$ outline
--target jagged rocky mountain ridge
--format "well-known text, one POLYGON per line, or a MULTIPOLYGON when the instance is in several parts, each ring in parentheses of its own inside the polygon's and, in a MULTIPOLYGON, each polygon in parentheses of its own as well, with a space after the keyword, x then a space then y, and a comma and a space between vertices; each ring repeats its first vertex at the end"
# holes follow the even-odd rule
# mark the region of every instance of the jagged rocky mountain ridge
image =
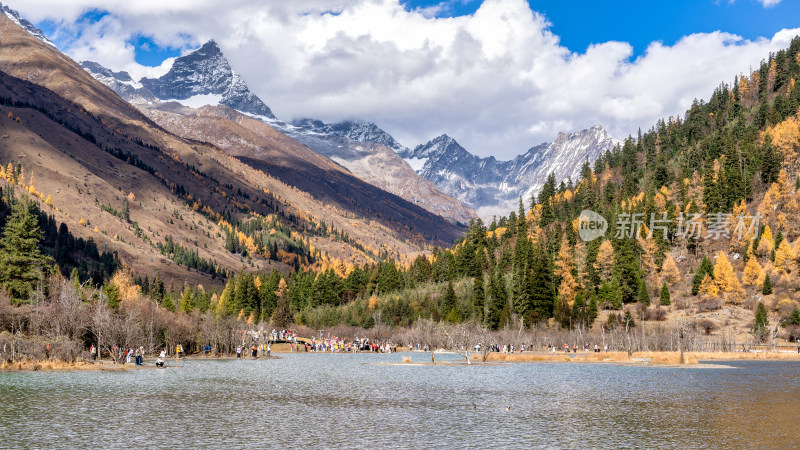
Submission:
POLYGON ((395 140, 395 138, 372 122, 360 121, 344 121, 331 124, 327 124, 319 120, 310 119, 306 118, 293 122, 294 126, 311 133, 315 133, 320 135, 335 136, 347 138, 355 142, 372 143, 382 145, 399 153, 408 149, 395 140))
POLYGON ((526 199, 540 190, 551 171, 559 182, 568 178, 578 179, 581 167, 585 161, 593 162, 600 154, 619 144, 601 125, 596 126, 574 133, 560 133, 553 142, 541 144, 531 148, 527 152, 507 161, 499 161, 493 156, 481 158, 470 153, 450 136, 442 135, 422 145, 401 152, 401 156, 424 177, 432 181, 444 192, 477 209, 499 205, 512 205, 521 196, 526 199))
POLYGON ((224 105, 263 121, 316 152, 331 159, 364 181, 403 198, 453 222, 467 223, 476 213, 455 199, 440 192, 434 184, 418 175, 396 153, 404 148, 390 135, 370 122, 346 122, 332 125, 310 120, 300 122, 296 125, 288 124, 276 118, 269 108, 250 90, 240 76, 235 73, 215 42, 210 41, 197 50, 177 59, 168 73, 157 79, 143 79, 137 83, 125 72, 114 72, 97 63, 86 61, 80 63, 90 74, 123 97, 141 108, 163 108, 156 103, 174 101, 192 107, 224 105))
POLYGON ((451 137, 444 135, 411 149, 401 144, 388 133, 372 122, 351 120, 334 123, 328 123, 308 118, 287 123, 276 118, 265 104, 249 90, 243 80, 235 73, 215 42, 211 40, 198 50, 177 59, 168 73, 157 79, 143 79, 137 84, 126 72, 114 72, 95 63, 83 62, 83 67, 98 79, 128 100, 148 103, 173 100, 192 107, 221 104, 262 120, 316 152, 331 159, 357 176, 372 184, 452 220, 465 223, 476 214, 473 208, 483 210, 481 215, 486 216, 514 207, 520 195, 527 199, 539 190, 551 171, 559 181, 571 177, 576 180, 584 160, 592 162, 602 153, 618 143, 600 125, 575 133, 560 133, 552 143, 543 143, 508 161, 500 161, 493 157, 481 158, 472 154, 451 137))
POLYGON ((270 119, 276 119, 271 110, 263 101, 250 91, 241 76, 232 69, 216 43, 212 40, 203 45, 200 49, 176 59, 168 73, 158 78, 143 78, 138 82, 133 81, 127 72, 115 72, 89 60, 81 62, 81 66, 102 82, 127 100, 164 101, 176 100, 189 106, 202 106, 206 104, 221 104, 245 113, 270 119))
MULTIPOLYGON (((377 143, 392 149, 401 157, 422 177, 432 182, 443 192, 476 209, 483 208, 503 210, 516 207, 514 203, 521 196, 527 199, 540 190, 551 171, 559 182, 568 178, 577 180, 583 161, 593 162, 602 153, 620 143, 599 125, 574 133, 560 133, 553 142, 540 144, 511 160, 501 162, 494 157, 481 158, 472 154, 451 137, 445 134, 413 149, 401 145, 389 134, 373 123, 360 121, 347 121, 331 124, 327 124, 317 120, 303 119, 292 124, 300 130, 293 130, 294 135, 305 134, 340 137, 363 143, 377 143)), ((322 153, 334 158, 341 157, 345 153, 339 145, 324 145, 308 142, 309 146, 322 153)))
POLYGON ((36 27, 30 22, 24 18, 21 17, 18 12, 1 3, 0 4, 0 9, 5 16, 13 22, 32 35, 41 41, 55 48, 56 46, 53 42, 46 37, 42 30, 36 27))

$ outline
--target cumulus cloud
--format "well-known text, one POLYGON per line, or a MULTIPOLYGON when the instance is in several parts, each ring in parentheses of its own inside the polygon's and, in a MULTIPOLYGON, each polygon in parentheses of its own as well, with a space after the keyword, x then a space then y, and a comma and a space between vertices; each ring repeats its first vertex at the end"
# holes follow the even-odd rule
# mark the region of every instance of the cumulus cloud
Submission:
MULTIPOLYGON (((218 42, 232 65, 278 116, 284 119, 313 117, 328 121, 357 118, 375 121, 408 147, 447 132, 474 153, 508 159, 539 143, 552 140, 558 132, 582 129, 600 123, 619 139, 653 125, 659 118, 682 114, 694 98, 708 97, 715 86, 757 66, 769 52, 785 47, 800 30, 784 30, 771 37, 752 40, 722 32, 692 34, 671 45, 653 42, 642 55, 632 60, 633 48, 623 41, 594 44, 581 54, 561 46, 545 17, 532 10, 526 0, 485 0, 472 16, 438 18, 429 10, 407 10, 399 0, 232 0, 225 2, 205 0, 156 1, 84 0, 27 0, 10 5, 32 20, 54 20, 57 25, 57 41, 76 59, 93 59, 116 70, 128 70, 134 76, 154 76, 168 69, 169 62, 158 68, 145 68, 135 63, 131 36, 147 35, 160 45, 189 50, 212 38, 218 42), (84 12, 94 8, 111 12, 97 21, 80 20, 84 12)), ((450 2, 442 2, 437 8, 447 8, 450 2)))
POLYGON ((776 5, 780 3, 783 0, 757 0, 766 8, 768 8, 776 5))

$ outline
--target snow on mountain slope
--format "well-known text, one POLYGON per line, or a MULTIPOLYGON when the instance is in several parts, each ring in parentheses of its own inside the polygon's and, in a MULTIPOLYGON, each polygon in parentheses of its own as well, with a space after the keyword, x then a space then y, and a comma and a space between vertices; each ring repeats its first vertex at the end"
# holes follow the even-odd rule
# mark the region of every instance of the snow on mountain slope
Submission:
POLYGON ((214 41, 209 41, 200 49, 176 60, 169 72, 159 79, 143 79, 136 84, 126 72, 114 72, 96 63, 86 61, 81 65, 96 78, 130 101, 144 109, 159 105, 160 108, 181 107, 175 103, 192 108, 221 105, 227 106, 269 125, 321 155, 331 159, 364 181, 404 199, 453 222, 466 223, 476 215, 473 210, 439 191, 433 183, 421 177, 398 156, 397 152, 407 150, 390 135, 373 123, 357 121, 328 124, 308 119, 293 125, 277 119, 263 102, 249 90, 244 82, 232 69, 214 41))
POLYGON ((440 191, 434 183, 417 174, 415 170, 401 158, 395 149, 407 149, 395 141, 393 137, 372 123, 362 122, 344 122, 337 124, 325 124, 321 122, 306 119, 291 125, 276 121, 272 125, 280 129, 289 136, 316 152, 333 160, 361 179, 382 189, 400 196, 413 203, 450 220, 466 224, 477 215, 474 210, 440 191))
POLYGON ((475 208, 481 216, 487 216, 487 212, 504 214, 516 207, 517 200, 521 195, 526 201, 540 190, 551 171, 559 182, 568 178, 577 180, 584 161, 592 162, 602 153, 620 143, 610 136, 600 125, 574 133, 560 133, 552 143, 543 143, 508 161, 498 161, 494 157, 480 158, 471 154, 448 135, 440 136, 423 145, 399 153, 407 161, 424 162, 418 173, 433 182, 444 192, 475 208))
POLYGON ((46 37, 42 31, 34 26, 31 22, 21 17, 18 12, 0 3, 0 8, 5 16, 41 41, 55 48, 57 46, 46 37))
POLYGON ((393 150, 399 153, 408 149, 399 143, 388 133, 380 128, 375 124, 371 122, 361 121, 345 121, 333 124, 326 124, 319 120, 308 119, 304 119, 293 122, 294 126, 315 134, 344 137, 356 142, 380 144, 393 150))

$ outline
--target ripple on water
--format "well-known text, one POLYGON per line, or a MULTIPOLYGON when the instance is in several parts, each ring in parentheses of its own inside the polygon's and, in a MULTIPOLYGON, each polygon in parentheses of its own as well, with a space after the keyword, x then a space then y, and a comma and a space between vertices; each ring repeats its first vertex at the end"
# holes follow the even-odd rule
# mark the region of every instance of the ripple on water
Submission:
MULTIPOLYGON (((400 366, 371 364, 399 361, 404 354, 379 355, 295 354, 272 360, 214 360, 170 361, 168 369, 120 372, 0 373, 0 443, 20 447, 202 447, 221 444, 232 447, 314 447, 403 448, 438 447, 706 447, 799 447, 800 439, 794 431, 800 411, 800 362, 735 362, 736 369, 676 369, 588 364, 546 364, 400 366)), ((414 361, 429 361, 429 354, 412 354, 414 361)), ((441 355, 438 360, 457 359, 456 355, 441 355)))

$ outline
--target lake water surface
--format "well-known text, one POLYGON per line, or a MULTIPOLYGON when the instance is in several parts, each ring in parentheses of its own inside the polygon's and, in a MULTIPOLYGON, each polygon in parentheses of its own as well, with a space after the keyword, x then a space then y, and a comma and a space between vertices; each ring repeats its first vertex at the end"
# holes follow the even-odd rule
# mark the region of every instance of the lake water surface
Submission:
MULTIPOLYGON (((639 367, 598 364, 540 364, 403 366, 373 364, 400 362, 407 353, 389 354, 288 354, 272 360, 214 360, 168 361, 168 369, 118 372, 50 372, 0 373, 0 447, 149 447, 172 448, 217 447, 376 448, 596 447, 739 448, 800 448, 800 362, 733 362, 734 369, 639 367)), ((430 361, 430 354, 413 354, 414 361, 430 361)))

